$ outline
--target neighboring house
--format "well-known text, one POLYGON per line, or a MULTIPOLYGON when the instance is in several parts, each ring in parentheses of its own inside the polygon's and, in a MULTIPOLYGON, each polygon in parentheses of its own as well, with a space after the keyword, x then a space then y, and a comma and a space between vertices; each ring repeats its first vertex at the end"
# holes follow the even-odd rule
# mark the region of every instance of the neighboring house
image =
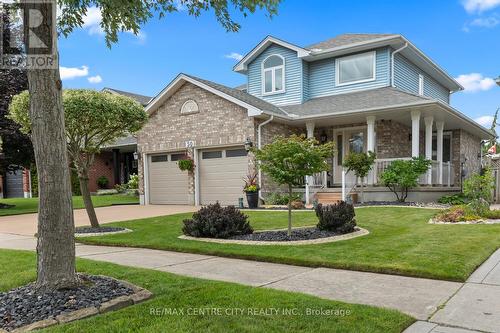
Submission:
MULTIPOLYGON (((100 154, 96 155, 95 160, 89 172, 89 187, 91 192, 95 192, 98 190, 97 181, 99 177, 103 176, 107 178, 109 182, 108 188, 112 188, 118 184, 123 184, 128 182, 130 175, 138 173, 137 160, 133 157, 137 150, 137 139, 133 136, 128 136, 120 139, 102 148, 100 154)), ((141 95, 132 93, 110 88, 104 88, 102 91, 114 94, 117 94, 133 98, 145 107, 151 99, 151 97, 141 95)))
MULTIPOLYGON (((433 161, 431 170, 419 180, 424 185, 410 194, 409 200, 432 200, 444 194, 459 191, 463 177, 480 169, 480 140, 491 137, 491 132, 450 106, 450 95, 463 87, 403 36, 392 34, 345 34, 304 48, 270 36, 266 37, 234 67, 234 71, 246 75, 247 85, 232 88, 182 73, 145 106, 150 119, 137 136, 139 164, 141 202, 147 204, 206 204, 218 201, 225 205, 236 204, 242 196, 243 176, 255 169, 255 161, 244 149, 245 142, 261 147, 278 135, 303 134, 323 142, 334 140, 337 146, 335 156, 329 160, 330 171, 311 176, 305 186, 295 190, 302 191, 309 202, 318 193, 340 193, 342 188, 348 192, 354 182, 350 173, 343 178, 342 163, 347 153, 373 151, 378 155, 375 166, 368 178, 369 187, 366 191, 366 200, 392 200, 392 194, 379 183, 379 174, 395 159, 406 159, 421 155, 433 161), (187 154, 191 154, 196 166, 193 173, 179 171, 176 162, 187 154)), ((263 175, 260 180, 262 197, 279 189, 263 175)))

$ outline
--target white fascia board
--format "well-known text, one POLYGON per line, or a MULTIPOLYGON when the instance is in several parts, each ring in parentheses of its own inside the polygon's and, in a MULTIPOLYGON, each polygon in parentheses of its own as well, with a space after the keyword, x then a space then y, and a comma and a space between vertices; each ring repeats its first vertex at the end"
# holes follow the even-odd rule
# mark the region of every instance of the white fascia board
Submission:
POLYGON ((233 71, 238 72, 245 72, 247 69, 247 64, 253 60, 256 57, 264 50, 272 44, 276 44, 281 46, 292 50, 297 52, 299 58, 305 57, 311 53, 310 51, 287 42, 271 36, 268 36, 263 40, 247 54, 233 67, 233 71))
POLYGON ((145 110, 150 115, 155 109, 154 107, 156 106, 175 92, 177 87, 184 82, 189 82, 201 88, 221 97, 242 107, 246 109, 249 116, 253 116, 260 115, 263 111, 257 108, 238 99, 224 93, 188 76, 184 74, 179 74, 175 79, 154 98, 151 101, 146 107, 145 110))

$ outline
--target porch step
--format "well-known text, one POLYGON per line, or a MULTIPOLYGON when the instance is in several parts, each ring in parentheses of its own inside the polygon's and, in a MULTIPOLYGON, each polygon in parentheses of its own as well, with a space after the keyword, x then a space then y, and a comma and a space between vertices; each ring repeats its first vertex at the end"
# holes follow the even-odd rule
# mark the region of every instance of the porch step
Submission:
POLYGON ((325 204, 334 204, 340 202, 342 198, 342 194, 341 193, 331 192, 320 192, 316 193, 316 198, 318 202, 318 203, 325 204))

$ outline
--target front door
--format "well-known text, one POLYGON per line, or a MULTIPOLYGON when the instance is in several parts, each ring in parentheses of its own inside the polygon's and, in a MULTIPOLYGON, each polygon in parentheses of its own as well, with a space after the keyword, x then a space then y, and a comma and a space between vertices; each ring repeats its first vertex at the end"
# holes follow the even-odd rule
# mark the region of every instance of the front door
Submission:
POLYGON ((342 183, 342 165, 344 161, 346 156, 351 152, 366 152, 366 128, 362 127, 357 128, 353 128, 339 129, 334 132, 334 136, 337 142, 337 150, 336 155, 334 159, 334 183, 338 185, 342 183))

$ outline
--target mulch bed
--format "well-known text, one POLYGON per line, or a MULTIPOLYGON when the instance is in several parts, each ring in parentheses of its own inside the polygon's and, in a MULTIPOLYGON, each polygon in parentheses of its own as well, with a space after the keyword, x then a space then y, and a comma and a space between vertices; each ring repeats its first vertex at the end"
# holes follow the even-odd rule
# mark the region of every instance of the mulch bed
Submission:
POLYGON ((250 234, 244 235, 233 236, 228 239, 238 240, 257 241, 291 241, 308 240, 332 237, 340 234, 331 231, 327 231, 321 230, 315 227, 310 227, 307 228, 293 229, 290 237, 289 235, 288 237, 287 230, 269 231, 258 232, 250 234))
POLYGON ((369 201, 367 202, 354 204, 355 207, 372 206, 391 206, 412 207, 416 207, 437 208, 448 208, 451 206, 450 205, 435 203, 430 202, 430 203, 409 202, 379 201, 369 201))
POLYGON ((79 227, 75 228, 75 233, 80 234, 85 234, 102 233, 117 232, 126 230, 126 228, 120 227, 110 227, 104 226, 97 228, 89 227, 85 226, 83 227, 79 227))
POLYGON ((98 307, 102 304, 120 296, 132 295, 135 291, 129 286, 114 279, 101 276, 95 276, 80 274, 78 275, 83 282, 81 286, 75 289, 60 290, 51 292, 37 293, 33 283, 0 294, 0 328, 8 331, 39 321, 47 319, 55 319, 56 316, 69 313, 77 310, 92 307, 98 307))
POLYGON ((15 205, 6 204, 2 203, 0 203, 0 209, 6 209, 15 207, 15 205))

